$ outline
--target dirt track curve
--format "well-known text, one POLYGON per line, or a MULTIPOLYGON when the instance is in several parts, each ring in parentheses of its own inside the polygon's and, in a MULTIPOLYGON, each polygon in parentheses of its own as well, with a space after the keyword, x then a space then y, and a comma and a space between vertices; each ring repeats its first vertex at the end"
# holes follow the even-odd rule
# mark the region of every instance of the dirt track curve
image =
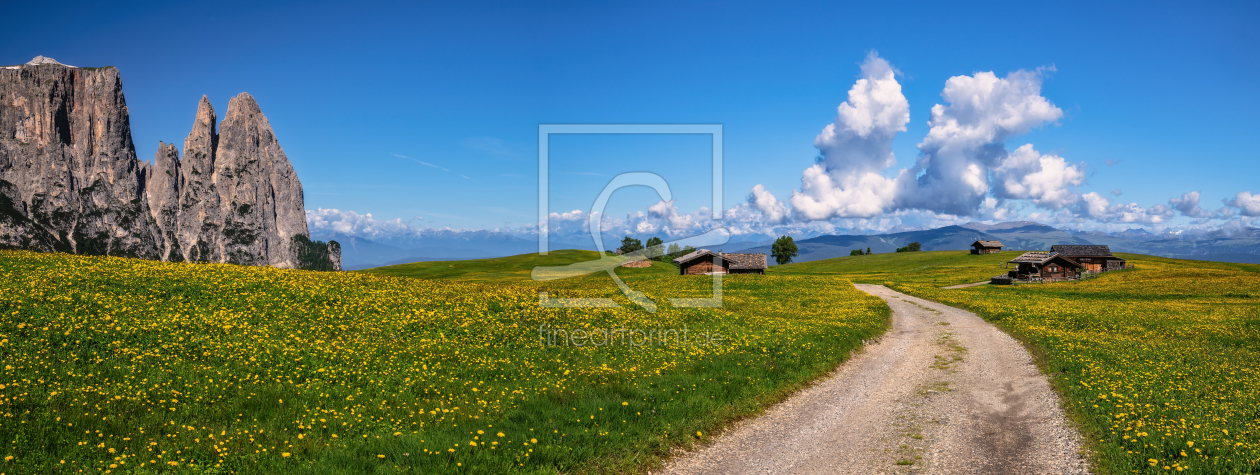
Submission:
POLYGON ((882 286, 858 285, 859 289, 884 299, 892 309, 892 328, 878 342, 868 345, 831 375, 769 410, 763 415, 740 424, 718 437, 710 446, 677 456, 662 471, 667 474, 1085 474, 1088 465, 1079 450, 1079 436, 1066 424, 1058 399, 1021 344, 970 312, 901 294, 882 286))

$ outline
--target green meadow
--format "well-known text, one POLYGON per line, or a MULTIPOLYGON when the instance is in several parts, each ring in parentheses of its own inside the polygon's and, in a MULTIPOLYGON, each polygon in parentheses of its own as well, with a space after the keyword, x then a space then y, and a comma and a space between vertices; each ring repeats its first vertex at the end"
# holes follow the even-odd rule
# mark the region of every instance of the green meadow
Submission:
POLYGON ((615 271, 623 281, 658 304, 652 313, 629 302, 605 273, 540 283, 529 278, 535 266, 563 266, 597 260, 595 252, 567 251, 486 260, 418 263, 355 272, 333 273, 0 251, 0 458, 0 473, 638 473, 656 466, 676 449, 704 443, 730 423, 754 415, 840 365, 857 346, 887 328, 888 307, 849 284, 872 283, 973 311, 1025 342, 1054 385, 1087 444, 1098 473, 1254 473, 1260 458, 1260 304, 1260 266, 1126 256, 1137 267, 1084 281, 944 290, 943 286, 987 280, 1017 253, 975 256, 960 252, 918 252, 849 257, 772 267, 765 276, 726 276, 723 308, 681 308, 669 298, 709 296, 711 279, 679 276, 670 263, 615 271), (539 308, 539 291, 561 298, 592 297, 614 299, 619 308, 539 308), (663 345, 641 344, 652 331, 667 336, 663 345))
POLYGON ((606 274, 539 284, 525 278, 533 264, 560 265, 597 257, 594 253, 560 252, 541 260, 528 256, 480 262, 427 263, 407 271, 438 278, 397 277, 369 272, 325 273, 227 265, 164 263, 130 259, 0 251, 0 447, 0 473, 354 473, 584 473, 639 472, 655 466, 675 449, 704 442, 732 421, 752 416, 842 363, 851 351, 886 329, 888 313, 882 301, 828 278, 737 276, 726 278, 724 308, 676 308, 667 298, 707 296, 710 279, 678 277, 668 264, 617 271, 628 284, 660 303, 655 313, 630 305, 606 274), (606 297, 620 302, 621 308, 539 308, 540 288, 558 297, 606 297))

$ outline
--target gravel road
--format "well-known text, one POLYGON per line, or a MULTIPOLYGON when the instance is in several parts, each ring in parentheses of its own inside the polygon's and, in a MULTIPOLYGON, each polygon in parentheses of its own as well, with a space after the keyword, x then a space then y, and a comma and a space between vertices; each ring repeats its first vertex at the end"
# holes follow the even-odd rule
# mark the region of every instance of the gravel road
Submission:
POLYGON ((766 411, 764 415, 742 422, 716 438, 710 446, 676 456, 662 469, 665 474, 1088 474, 1079 445, 1079 436, 1067 425, 1056 395, 1021 344, 970 312, 901 294, 881 286, 857 285, 859 289, 884 299, 893 310, 892 327, 880 340, 868 345, 831 375, 766 411))

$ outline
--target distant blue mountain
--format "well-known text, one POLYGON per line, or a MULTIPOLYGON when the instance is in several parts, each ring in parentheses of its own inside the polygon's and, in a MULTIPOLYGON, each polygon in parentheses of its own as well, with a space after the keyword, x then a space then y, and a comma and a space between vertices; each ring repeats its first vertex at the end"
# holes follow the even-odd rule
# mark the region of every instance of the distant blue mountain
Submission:
POLYGON ((538 250, 537 243, 501 233, 488 233, 479 231, 465 234, 457 233, 444 233, 416 238, 390 238, 379 242, 360 237, 337 233, 313 235, 314 239, 323 241, 336 240, 342 246, 342 268, 348 270, 357 270, 388 265, 427 261, 476 259, 509 256, 538 250))
MULTIPOLYGON (((1101 244, 1110 246, 1113 251, 1192 259, 1250 263, 1260 263, 1260 229, 1251 228, 1195 234, 1154 234, 1137 228, 1115 233, 1075 232, 1029 221, 993 224, 969 223, 932 229, 868 235, 824 235, 796 241, 800 254, 793 260, 801 262, 845 256, 855 249, 886 253, 918 241, 924 250, 967 250, 975 240, 1000 240, 1007 250, 1047 250, 1054 244, 1101 244)), ((418 233, 375 240, 343 234, 317 234, 312 238, 320 240, 337 240, 342 246, 343 269, 352 270, 411 262, 489 258, 536 252, 538 248, 536 239, 491 231, 426 230, 418 233)), ((770 253, 771 241, 760 235, 761 241, 744 238, 711 248, 728 252, 770 253)), ((593 240, 570 237, 565 240, 552 240, 550 249, 594 249, 593 240)), ((605 249, 616 249, 619 240, 606 236, 605 249)))
MULTIPOLYGON (((1047 250, 1054 244, 1101 244, 1110 246, 1112 251, 1154 255, 1178 258, 1247 263, 1260 263, 1260 229, 1250 228, 1235 232, 1216 231, 1211 233, 1171 237, 1152 234, 1141 230, 1128 230, 1114 234, 1100 233, 1074 233, 1038 223, 1025 221, 994 224, 969 223, 926 230, 870 235, 827 235, 796 241, 799 253, 793 262, 803 262, 851 255, 851 250, 868 248, 875 253, 891 252, 912 242, 919 242, 925 251, 950 250, 965 251, 975 240, 997 240, 1003 242, 1005 250, 1047 250)), ((770 253, 771 246, 767 244, 735 252, 770 253)))

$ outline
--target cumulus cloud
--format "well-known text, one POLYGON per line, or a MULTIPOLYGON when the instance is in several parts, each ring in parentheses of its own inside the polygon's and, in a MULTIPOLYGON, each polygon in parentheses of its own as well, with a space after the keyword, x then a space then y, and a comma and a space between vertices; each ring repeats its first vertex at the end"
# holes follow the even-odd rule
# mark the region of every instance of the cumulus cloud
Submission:
POLYGON ((862 76, 848 92, 848 100, 839 105, 834 122, 826 126, 816 138, 814 144, 820 151, 818 162, 803 173, 801 189, 793 192, 789 200, 796 211, 805 220, 821 220, 833 218, 866 218, 880 214, 892 206, 895 190, 892 180, 882 175, 882 171, 894 165, 896 160, 891 148, 895 135, 906 130, 905 126, 909 121, 909 105, 896 78, 896 69, 872 51, 861 66, 862 76))
MULTIPOLYGON (((928 133, 918 145, 920 156, 913 167, 893 172, 896 162, 891 143, 897 134, 906 131, 910 111, 894 69, 887 61, 872 52, 862 65, 862 75, 849 91, 847 100, 838 106, 836 118, 814 140, 820 154, 815 163, 802 172, 801 187, 790 195, 790 208, 759 185, 750 192, 747 204, 737 206, 727 214, 745 221, 755 215, 775 224, 825 222, 870 225, 872 221, 905 212, 928 213, 943 221, 970 219, 1021 219, 1021 209, 1030 205, 1045 210, 1022 215, 1053 222, 1080 224, 1090 219, 1101 223, 1161 224, 1173 218, 1177 213, 1201 219, 1220 218, 1232 210, 1228 207, 1213 213, 1198 207, 1199 193, 1193 192, 1147 208, 1134 203, 1117 203, 1097 192, 1081 194, 1077 189, 1086 182, 1086 164, 1070 162, 1057 154, 1042 154, 1030 143, 1008 151, 1005 141, 1061 119, 1065 113, 1041 94, 1043 75, 1053 67, 1014 71, 1001 78, 990 71, 948 78, 942 91, 943 103, 932 107, 928 133)), ((1260 197, 1245 193, 1226 203, 1248 217, 1260 215, 1260 197)), ((1107 160, 1109 166, 1121 160, 1107 160)), ((1121 196, 1118 188, 1110 194, 1121 196)))
POLYGON ((1260 216, 1260 195, 1254 195, 1248 191, 1243 191, 1236 194, 1235 198, 1227 201, 1225 205, 1238 209, 1243 216, 1252 217, 1260 216))
POLYGON ((1112 204, 1111 200, 1096 192, 1081 194, 1081 202, 1077 206, 1077 214, 1100 222, 1113 223, 1160 224, 1174 217, 1174 210, 1168 206, 1159 204, 1144 209, 1136 203, 1122 204, 1112 204))
POLYGON ((758 210, 764 216, 765 220, 771 223, 782 223, 789 217, 789 211, 786 205, 765 189, 763 185, 759 184, 753 187, 747 198, 748 203, 758 210))
POLYGON ((647 216, 630 216, 631 221, 635 219, 642 220, 649 218, 656 220, 660 223, 659 228, 670 236, 681 236, 698 230, 698 223, 704 221, 704 213, 710 211, 704 207, 690 214, 683 214, 679 212, 673 201, 661 201, 649 207, 647 216))
POLYGON ((381 221, 374 218, 371 213, 361 214, 351 211, 343 211, 336 209, 328 209, 320 208, 315 210, 306 210, 306 216, 309 230, 313 233, 335 233, 366 237, 396 234, 408 230, 407 225, 400 219, 381 221))
POLYGON ((1078 166, 1068 164, 1064 158, 1053 155, 1043 155, 1033 149, 1032 144, 1027 144, 1018 148, 991 171, 995 181, 993 193, 997 198, 1012 199, 1028 199, 1038 206, 1049 209, 1058 210, 1076 203, 1080 197, 1068 187, 1081 185, 1085 178, 1084 165, 1078 166))
POLYGON ((816 164, 803 172, 801 189, 794 192, 789 200, 800 217, 805 220, 823 220, 833 218, 869 218, 883 213, 893 207, 896 188, 893 180, 872 172, 844 175, 830 174, 822 164, 816 164))
MULTIPOLYGON (((590 222, 598 219, 600 232, 605 240, 616 239, 626 235, 656 235, 669 239, 677 239, 696 236, 720 227, 730 228, 738 223, 713 219, 711 210, 703 206, 690 213, 680 212, 673 201, 660 201, 648 207, 647 211, 634 211, 620 217, 597 213, 591 214, 578 210, 562 213, 550 213, 546 224, 549 235, 557 239, 590 239, 590 222)), ((745 203, 746 210, 753 215, 747 223, 756 223, 756 226, 749 226, 745 229, 761 231, 768 226, 760 213, 745 203)))
POLYGON ((1200 191, 1197 190, 1186 193, 1179 197, 1174 197, 1169 199, 1169 206, 1175 209, 1185 216, 1196 218, 1202 218, 1209 217, 1211 214, 1199 206, 1200 196, 1200 191))
MULTIPOLYGON (((1002 143, 1007 137, 1024 134, 1034 128, 1061 118, 1064 112, 1040 95, 1042 69, 1032 71, 1019 70, 1000 79, 991 72, 982 72, 969 76, 955 76, 948 79, 941 95, 948 105, 937 104, 932 108, 929 133, 918 146, 921 156, 913 173, 903 173, 898 202, 900 207, 923 209, 958 215, 969 215, 977 209, 989 191, 989 169, 1001 166, 1009 156, 1002 143)), ((1046 203, 1062 205, 1053 196, 1046 203)))
MULTIPOLYGON (((1062 118, 1064 112, 1040 94, 1043 69, 1015 71, 1002 78, 988 71, 948 79, 940 96, 947 102, 933 107, 927 135, 918 146, 921 156, 914 167, 890 173, 896 162, 891 146, 895 135, 906 130, 910 108, 896 79, 896 69, 873 52, 862 65, 862 76, 849 91, 847 100, 838 107, 836 119, 817 136, 814 144, 820 152, 817 163, 803 171, 800 189, 793 192, 789 200, 794 218, 805 221, 828 220, 840 218, 870 218, 899 210, 922 210, 955 216, 1010 215, 1002 200, 1027 200, 1048 210, 1062 210, 1078 204, 1081 196, 1073 189, 1085 182, 1085 164, 1071 164, 1061 156, 1038 153, 1030 143, 1008 153, 1003 141, 1062 118)), ((777 199, 754 192, 758 202, 775 203, 777 199)), ((778 216, 777 212, 762 211, 768 216, 778 216)))

